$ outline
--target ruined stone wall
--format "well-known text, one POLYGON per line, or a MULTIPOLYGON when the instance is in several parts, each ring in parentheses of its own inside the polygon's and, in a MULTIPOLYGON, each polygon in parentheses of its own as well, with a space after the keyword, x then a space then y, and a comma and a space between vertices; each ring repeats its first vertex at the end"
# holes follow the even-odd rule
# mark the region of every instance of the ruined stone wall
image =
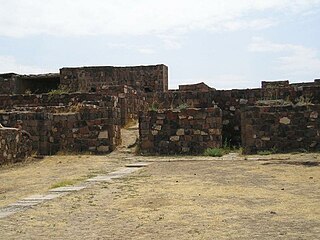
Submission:
POLYGON ((101 107, 110 107, 118 104, 118 101, 114 99, 114 97, 101 93, 66 93, 64 94, 32 94, 28 95, 24 94, 14 95, 0 95, 0 109, 9 110, 13 108, 21 106, 24 107, 28 106, 31 107, 37 107, 42 108, 40 107, 59 106, 67 106, 65 107, 75 106, 80 103, 96 104, 101 107))
POLYGON ((53 154, 59 151, 72 151, 76 152, 85 151, 89 151, 97 153, 102 153, 112 151, 120 142, 120 109, 117 97, 99 95, 83 94, 67 94, 63 95, 55 95, 51 96, 45 95, 34 96, 22 95, 17 95, 6 98, 10 105, 0 112, 0 121, 4 126, 19 127, 29 132, 31 135, 34 150, 42 154, 53 154), (28 100, 24 102, 20 100, 25 98, 28 100), (39 103, 41 107, 36 107, 39 103))
POLYGON ((214 106, 215 104, 222 109, 223 129, 223 142, 226 143, 237 146, 241 146, 241 108, 245 106, 254 106, 258 101, 282 99, 294 103, 306 103, 310 102, 316 104, 320 104, 320 86, 315 83, 306 86, 306 85, 293 84, 288 87, 259 89, 225 90, 221 90, 206 92, 188 91, 170 91, 163 93, 151 94, 147 94, 146 97, 149 108, 165 109, 167 108, 172 109, 182 107, 187 107, 204 108, 214 106))
POLYGON ((261 84, 261 88, 265 89, 266 88, 280 88, 289 87, 289 81, 287 80, 283 80, 285 81, 262 81, 261 84))
POLYGON ((119 100, 119 104, 121 112, 121 126, 124 126, 129 123, 133 120, 137 120, 138 118, 139 111, 143 111, 145 108, 146 102, 145 98, 145 94, 142 93, 136 90, 131 87, 124 85, 120 85, 122 86, 108 86, 107 89, 102 90, 101 93, 108 95, 115 96, 117 96, 119 100))
POLYGON ((121 67, 102 66, 98 67, 64 68, 60 69, 60 85, 72 92, 98 92, 110 86, 119 85, 127 85, 143 92, 162 92, 168 90, 168 67, 164 65, 156 65, 152 66, 121 67))
POLYGON ((49 155, 54 154, 59 151, 81 152, 88 151, 95 153, 103 153, 112 151, 120 142, 120 129, 119 125, 114 124, 112 118, 108 117, 102 109, 91 107, 85 107, 78 112, 60 113, 34 112, 16 112, 0 113, 0 123, 6 126, 21 126, 21 128, 29 132, 31 135, 33 149, 39 153, 49 155))
POLYGON ((53 90, 54 90, 58 89, 60 82, 60 75, 57 73, 47 73, 47 74, 25 75, 17 75, 16 77, 16 81, 15 92, 13 93, 20 94, 29 93, 38 94, 47 93, 53 90))
POLYGON ((16 84, 16 75, 12 73, 8 74, 0 74, 0 95, 3 94, 13 94, 15 92, 16 84))
POLYGON ((120 125, 124 126, 133 119, 138 119, 138 112, 144 109, 146 102, 144 94, 128 86, 109 86, 108 88, 98 93, 74 93, 57 95, 59 94, 46 94, 14 95, 0 95, 0 109, 9 110, 13 108, 21 107, 25 108, 27 106, 32 107, 36 107, 40 109, 44 107, 47 108, 53 105, 57 111, 59 106, 61 109, 83 103, 95 104, 102 107, 104 106, 111 107, 109 103, 115 103, 120 110, 120 125), (115 96, 119 99, 115 102, 111 100, 111 96, 115 96))
POLYGON ((164 109, 168 108, 171 109, 184 107, 207 108, 216 105, 222 110, 223 128, 223 142, 237 146, 241 146, 241 106, 246 105, 254 105, 257 99, 262 99, 262 93, 261 89, 249 89, 247 90, 231 90, 221 91, 199 92, 192 91, 192 92, 173 91, 169 91, 165 93, 153 94, 148 94, 147 99, 150 108, 154 105, 160 109, 164 109))
POLYGON ((206 108, 202 109, 192 108, 180 110, 168 110, 150 111, 145 113, 141 113, 139 120, 140 148, 141 153, 160 154, 194 154, 203 153, 204 150, 208 148, 221 147, 222 143, 222 138, 221 134, 222 128, 222 111, 218 108, 206 108))
POLYGON ((255 153, 259 151, 264 151, 285 152, 301 150, 313 151, 320 150, 320 105, 307 105, 303 106, 291 105, 285 106, 276 106, 272 107, 268 106, 264 106, 246 107, 241 114, 242 124, 242 145, 246 154, 255 153))
POLYGON ((32 149, 31 141, 28 134, 18 129, 14 128, 8 128, 0 127, 0 165, 10 163, 12 163, 24 160, 26 158, 31 155, 32 149))
POLYGON ((206 92, 214 90, 216 90, 212 88, 205 84, 206 83, 200 82, 202 83, 193 84, 179 85, 179 91, 193 91, 206 92))

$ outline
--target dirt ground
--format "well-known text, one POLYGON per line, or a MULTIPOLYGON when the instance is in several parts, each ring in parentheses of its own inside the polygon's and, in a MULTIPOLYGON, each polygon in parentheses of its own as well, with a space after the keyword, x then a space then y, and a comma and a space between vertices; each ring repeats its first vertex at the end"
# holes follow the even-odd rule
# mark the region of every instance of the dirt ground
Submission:
POLYGON ((48 202, 0 220, 0 239, 291 239, 320 239, 320 154, 302 154, 259 156, 240 156, 233 154, 221 158, 199 157, 148 157, 134 156, 124 148, 117 152, 107 156, 59 156, 47 158, 41 161, 3 169, 0 169, 1 189, 8 189, 0 193, 2 206, 21 197, 46 190, 56 181, 67 178, 75 179, 84 178, 99 171, 110 172, 128 162, 149 161, 151 165, 127 177, 103 183, 98 183, 86 189, 48 202))
POLYGON ((85 155, 87 154, 75 155, 63 155, 63 153, 53 156, 48 156, 42 159, 31 159, 26 162, 18 164, 5 166, 0 166, 0 208, 18 200, 25 197, 36 194, 40 194, 48 190, 58 184, 71 183, 77 183, 94 176, 111 172, 127 163, 131 163, 134 159, 127 158, 133 150, 127 149, 128 146, 136 141, 137 135, 137 126, 130 127, 132 128, 122 130, 122 134, 125 136, 122 141, 122 144, 117 151, 105 156, 85 155))

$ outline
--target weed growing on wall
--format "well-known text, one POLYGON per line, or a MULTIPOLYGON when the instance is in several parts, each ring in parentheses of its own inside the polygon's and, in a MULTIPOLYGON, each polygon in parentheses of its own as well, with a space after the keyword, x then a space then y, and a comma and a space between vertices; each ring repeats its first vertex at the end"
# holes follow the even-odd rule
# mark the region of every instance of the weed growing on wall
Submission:
POLYGON ((300 97, 296 99, 296 104, 297 106, 301 106, 312 105, 312 99, 308 97, 304 96, 300 96, 300 97))

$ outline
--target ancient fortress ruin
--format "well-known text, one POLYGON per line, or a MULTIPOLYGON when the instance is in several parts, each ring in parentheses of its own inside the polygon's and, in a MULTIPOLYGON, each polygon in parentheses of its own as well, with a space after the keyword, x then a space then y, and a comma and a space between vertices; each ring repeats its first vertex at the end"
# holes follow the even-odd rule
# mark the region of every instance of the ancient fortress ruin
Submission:
POLYGON ((142 154, 201 154, 206 148, 217 148, 225 144, 242 148, 246 154, 256 153, 262 151, 286 152, 291 151, 316 151, 320 149, 320 79, 313 82, 291 84, 287 81, 263 82, 261 88, 234 90, 216 90, 203 83, 179 86, 178 90, 168 90, 168 67, 164 65, 154 65, 152 66, 122 67, 101 66, 96 67, 62 68, 59 73, 32 75, 21 75, 13 73, 0 74, 0 164, 18 161, 34 153, 49 155, 62 151, 69 152, 89 152, 101 154, 113 151, 121 141, 120 129, 133 120, 139 120, 139 149, 142 154))

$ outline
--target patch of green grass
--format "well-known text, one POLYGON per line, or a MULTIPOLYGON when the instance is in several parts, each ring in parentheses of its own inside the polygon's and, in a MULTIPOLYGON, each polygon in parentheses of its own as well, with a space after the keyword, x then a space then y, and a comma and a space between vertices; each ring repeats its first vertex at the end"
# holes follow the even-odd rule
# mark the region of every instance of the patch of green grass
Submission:
POLYGON ((263 151, 258 151, 257 154, 260 155, 269 155, 273 153, 272 151, 265 150, 263 151))
POLYGON ((257 154, 260 155, 265 155, 276 154, 278 151, 276 147, 272 147, 270 150, 266 150, 258 151, 257 154))
POLYGON ((56 188, 68 186, 74 185, 77 181, 75 180, 63 180, 54 184, 50 187, 51 189, 56 188))
POLYGON ((184 104, 180 104, 177 108, 177 110, 183 110, 188 108, 190 106, 186 103, 182 103, 184 104))
POLYGON ((220 157, 224 155, 225 154, 226 154, 225 150, 221 148, 209 148, 205 150, 204 153, 205 156, 218 157, 220 157))

